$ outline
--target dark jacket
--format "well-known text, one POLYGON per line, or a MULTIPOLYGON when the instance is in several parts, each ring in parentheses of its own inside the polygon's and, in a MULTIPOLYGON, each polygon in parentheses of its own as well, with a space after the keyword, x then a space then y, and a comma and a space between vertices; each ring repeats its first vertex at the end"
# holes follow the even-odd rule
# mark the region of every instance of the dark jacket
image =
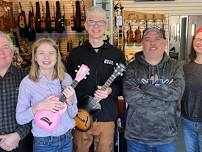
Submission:
POLYGON ((125 99, 129 106, 128 107, 127 119, 126 124, 125 137, 130 140, 134 140, 142 143, 153 144, 168 143, 176 139, 177 131, 177 124, 179 116, 178 103, 183 93, 184 87, 184 82, 182 66, 175 61, 169 58, 165 52, 161 62, 157 65, 153 66, 146 62, 144 58, 143 52, 136 53, 136 59, 128 65, 123 82, 123 94, 125 99))
POLYGON ((197 64, 193 62, 194 63, 185 64, 183 68, 184 69, 185 81, 185 89, 184 94, 182 100, 182 104, 181 108, 183 117, 185 117, 185 118, 195 122, 202 122, 202 112, 201 107, 202 109, 202 78, 201 80, 202 74, 202 66, 201 64, 197 64))
MULTIPOLYGON (((83 44, 83 45, 76 48, 72 50, 66 64, 67 72, 74 78, 76 73, 75 72, 76 69, 78 69, 78 65, 84 64, 88 66, 90 69, 90 75, 87 76, 87 79, 81 81, 76 88, 76 93, 78 101, 78 107, 82 109, 84 101, 82 101, 85 96, 88 95, 93 97, 98 85, 101 86, 106 82, 113 72, 114 68, 116 65, 116 63, 125 63, 125 60, 122 52, 114 47, 108 43, 105 42, 103 46, 100 47, 98 52, 96 53, 94 49, 88 41, 83 44)), ((106 122, 107 121, 113 121, 116 119, 117 113, 117 103, 116 105, 118 94, 119 96, 122 90, 121 83, 121 78, 117 77, 110 87, 112 88, 112 92, 107 99, 100 101, 102 107, 101 111, 93 115, 94 119, 94 120, 106 122)))

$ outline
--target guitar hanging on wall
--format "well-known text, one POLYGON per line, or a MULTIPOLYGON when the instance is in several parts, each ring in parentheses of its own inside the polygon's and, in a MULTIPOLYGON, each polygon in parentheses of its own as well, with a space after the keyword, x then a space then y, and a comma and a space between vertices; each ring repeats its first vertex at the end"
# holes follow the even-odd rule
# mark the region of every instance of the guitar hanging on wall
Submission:
POLYGON ((45 21, 46 23, 45 9, 45 8, 42 1, 41 2, 41 9, 42 7, 41 12, 41 30, 44 31, 46 30, 46 25, 45 21))
MULTIPOLYGON (((48 131, 52 131, 56 129, 59 126, 60 122, 61 115, 66 111, 67 107, 67 105, 65 108, 55 113, 52 112, 48 110, 42 110, 36 113, 34 117, 34 120, 39 127, 48 131)), ((74 89, 82 79, 86 78, 86 75, 88 75, 90 70, 87 65, 82 64, 77 73, 76 76, 71 85, 74 89)), ((64 102, 66 102, 66 98, 64 94, 59 98, 59 101, 64 102)), ((55 98, 57 98, 56 96, 55 98)))
POLYGON ((62 32, 65 31, 65 24, 66 26, 65 21, 65 8, 63 3, 63 13, 61 17, 61 30, 62 32))
POLYGON ((56 15, 55 24, 55 28, 58 33, 62 33, 61 19, 61 13, 60 6, 60 2, 58 1, 56 1, 56 15))
POLYGON ((53 10, 51 21, 51 27, 52 31, 55 31, 55 17, 56 19, 55 6, 53 2, 52 6, 53 10))
POLYGON ((75 18, 75 25, 74 26, 76 31, 78 32, 82 32, 83 30, 81 24, 81 10, 80 1, 78 0, 76 0, 75 5, 76 5, 76 9, 75 13, 76 11, 75 18))
POLYGON ((51 24, 50 11, 49 3, 50 2, 46 1, 46 11, 45 24, 45 28, 47 32, 48 30, 48 33, 51 33, 52 31, 51 24))
POLYGON ((27 28, 26 19, 25 12, 22 8, 21 2, 19 2, 20 9, 19 10, 18 23, 20 35, 22 37, 26 37, 27 33, 27 28))
POLYGON ((40 7, 40 3, 38 2, 36 2, 36 12, 35 25, 36 32, 41 33, 42 32, 41 25, 41 20, 40 7))
POLYGON ((34 41, 36 38, 35 24, 35 20, 33 6, 31 2, 30 1, 31 9, 29 12, 29 16, 28 29, 28 37, 29 41, 34 41))
MULTIPOLYGON (((86 131, 90 128, 92 123, 91 124, 92 118, 91 120, 88 113, 93 114, 101 110, 101 105, 96 97, 86 96, 85 96, 82 101, 84 106, 80 109, 79 110, 78 114, 76 114, 80 117, 75 117, 74 119, 76 124, 76 128, 81 131, 86 131)), ((102 89, 105 89, 109 87, 116 78, 117 77, 121 75, 122 77, 124 70, 125 72, 126 67, 125 65, 120 63, 120 64, 117 65, 112 74, 104 84, 102 87, 102 89)))

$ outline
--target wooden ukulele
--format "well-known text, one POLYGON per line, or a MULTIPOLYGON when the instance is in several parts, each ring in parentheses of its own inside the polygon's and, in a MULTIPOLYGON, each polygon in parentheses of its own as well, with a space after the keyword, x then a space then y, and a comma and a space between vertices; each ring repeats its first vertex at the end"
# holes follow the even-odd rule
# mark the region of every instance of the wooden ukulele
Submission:
POLYGON ((19 2, 20 9, 19 12, 18 23, 19 27, 24 29, 26 26, 26 22, 25 13, 22 8, 21 2, 19 2))
POLYGON ((141 32, 139 26, 138 27, 135 31, 135 36, 134 40, 136 43, 140 43, 142 39, 141 36, 141 32))
MULTIPOLYGON (((67 105, 65 108, 55 113, 52 112, 48 110, 42 110, 36 113, 34 117, 34 120, 39 127, 48 131, 52 131, 56 129, 59 126, 60 122, 61 115, 66 111, 67 107, 67 105)), ((76 87, 81 80, 85 78, 88 73, 89 75, 89 69, 87 65, 82 64, 77 73, 76 76, 71 85, 74 89, 76 87)), ((59 100, 59 101, 64 102, 66 102, 66 98, 64 94, 59 98, 59 100)), ((52 97, 57 99, 59 97, 52 97)))
MULTIPOLYGON (((79 109, 79 111, 77 115, 78 116, 74 118, 76 124, 76 128, 81 131, 87 131, 91 126, 92 119, 90 118, 90 114, 93 114, 101 110, 101 105, 96 97, 86 96, 82 102, 86 105, 83 108, 79 109)), ((117 76, 122 75, 126 68, 125 65, 121 64, 118 64, 112 74, 104 84, 102 87, 104 89, 108 88, 110 86, 117 76)))
POLYGON ((129 44, 134 43, 134 36, 132 28, 130 24, 129 23, 129 28, 127 32, 127 43, 129 44))

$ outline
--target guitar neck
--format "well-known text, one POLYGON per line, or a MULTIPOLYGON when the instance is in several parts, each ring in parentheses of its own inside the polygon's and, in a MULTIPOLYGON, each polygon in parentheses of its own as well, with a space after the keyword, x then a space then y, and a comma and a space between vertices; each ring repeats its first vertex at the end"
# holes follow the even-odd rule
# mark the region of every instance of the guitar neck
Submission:
POLYGON ((73 80, 72 84, 70 85, 74 88, 76 88, 77 84, 78 86, 78 81, 77 80, 73 80))
POLYGON ((115 79, 116 77, 112 74, 105 83, 102 87, 104 89, 108 88, 112 83, 115 79))
MULTIPOLYGON (((66 97, 63 93, 62 95, 59 99, 60 101, 65 103, 66 101, 66 97)), ((78 81, 77 80, 73 80, 72 84, 70 85, 74 88, 78 85, 78 81)))
MULTIPOLYGON (((112 83, 115 79, 116 77, 112 74, 105 83, 102 87, 104 89, 108 88, 112 83)), ((95 103, 99 100, 95 97, 94 96, 91 102, 94 103, 95 103)))

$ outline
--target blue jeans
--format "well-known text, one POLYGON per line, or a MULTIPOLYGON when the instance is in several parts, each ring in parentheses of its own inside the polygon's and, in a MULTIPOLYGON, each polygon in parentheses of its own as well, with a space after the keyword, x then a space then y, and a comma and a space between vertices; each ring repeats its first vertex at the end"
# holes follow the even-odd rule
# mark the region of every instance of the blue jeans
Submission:
POLYGON ((40 137, 34 137, 33 150, 33 152, 72 152, 72 133, 70 129, 68 132, 63 135, 55 137, 56 136, 40 137))
POLYGON ((198 122, 194 122, 186 119, 184 118, 182 118, 182 122, 183 128, 184 136, 186 151, 189 152, 202 152, 202 123, 198 122))
POLYGON ((127 140, 127 144, 128 152, 176 152, 176 142, 174 142, 167 144, 162 144, 152 145, 139 143, 135 141, 129 140, 127 140))

